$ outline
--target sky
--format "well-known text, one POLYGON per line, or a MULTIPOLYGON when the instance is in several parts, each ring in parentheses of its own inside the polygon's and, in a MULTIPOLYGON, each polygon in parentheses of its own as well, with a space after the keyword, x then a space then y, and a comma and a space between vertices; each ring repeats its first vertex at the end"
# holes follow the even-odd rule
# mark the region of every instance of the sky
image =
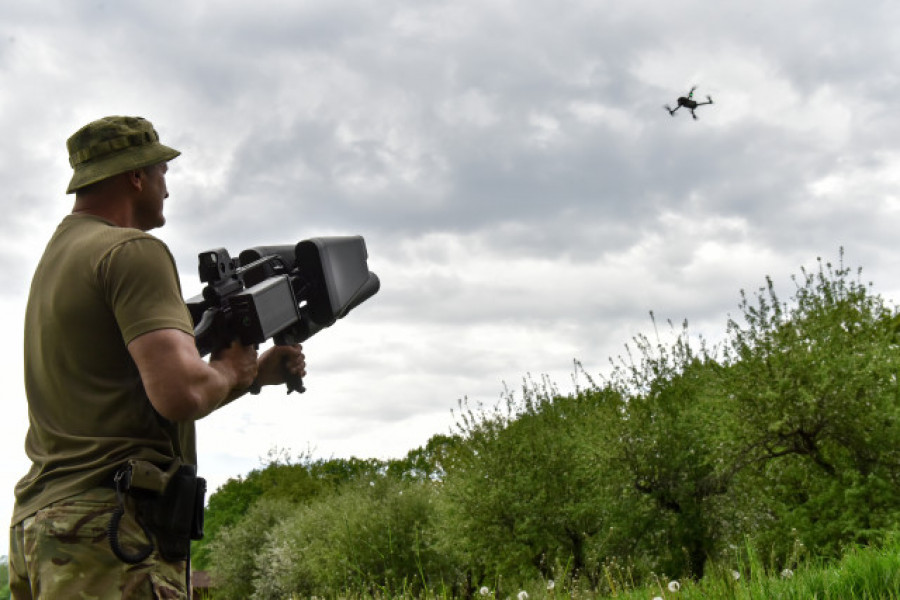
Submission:
POLYGON ((11 514, 14 484, 29 467, 22 448, 28 420, 22 375, 22 324, 30 277, 47 240, 73 202, 64 192, 71 174, 64 141, 82 125, 108 115, 140 115, 152 121, 165 144, 183 151, 169 166, 166 227, 153 231, 173 250, 186 298, 200 292, 196 256, 204 250, 290 243, 325 235, 363 235, 371 269, 382 279, 379 293, 331 328, 306 341, 306 394, 289 394, 277 387, 245 398, 198 422, 200 470, 214 488, 265 464, 268 456, 396 458, 453 429, 459 401, 493 406, 507 389, 517 394, 526 378, 547 378, 564 393, 576 386, 575 360, 592 376, 602 375, 636 335, 653 333, 652 312, 665 337, 668 319, 713 342, 723 338, 728 317, 739 317, 740 290, 753 294, 771 276, 784 299, 793 291, 790 277, 825 260, 862 269, 863 279, 892 304, 899 297, 900 163, 900 3, 817 0, 736 2, 635 0, 503 0, 157 1, 8 0, 0 5, 0 173, 4 217, 0 223, 0 299, 8 340, 0 364, 6 387, 0 429, 0 513, 11 514), (695 86, 698 101, 711 96, 715 104, 670 116, 664 108, 695 86))

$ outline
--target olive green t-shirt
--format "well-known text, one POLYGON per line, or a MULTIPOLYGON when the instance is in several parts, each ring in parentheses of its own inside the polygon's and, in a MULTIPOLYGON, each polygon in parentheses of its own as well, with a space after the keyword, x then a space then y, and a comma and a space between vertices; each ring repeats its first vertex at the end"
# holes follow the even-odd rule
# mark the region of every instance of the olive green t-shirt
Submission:
POLYGON ((115 226, 102 219, 85 215, 69 215, 63 220, 47 245, 33 278, 25 316, 24 364, 29 417, 25 448, 33 466, 15 488, 14 524, 50 503, 110 482, 114 471, 130 458, 147 460, 166 468, 177 456, 192 464, 197 464, 193 422, 173 423, 160 416, 149 402, 126 344, 142 334, 169 327, 193 334, 192 320, 183 299, 173 258, 163 242, 140 230, 115 226))

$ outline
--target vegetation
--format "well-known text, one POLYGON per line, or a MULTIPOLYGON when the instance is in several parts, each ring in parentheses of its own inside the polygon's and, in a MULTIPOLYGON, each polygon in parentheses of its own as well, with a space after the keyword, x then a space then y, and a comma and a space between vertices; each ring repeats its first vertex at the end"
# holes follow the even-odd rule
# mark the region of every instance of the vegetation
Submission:
POLYGON ((5 556, 0 556, 0 600, 7 600, 10 598, 11 594, 9 586, 9 571, 8 558, 5 556))
POLYGON ((549 380, 526 378, 520 391, 505 391, 498 406, 486 407, 460 400, 455 435, 433 437, 428 444, 395 461, 273 459, 268 466, 225 485, 210 499, 208 537, 194 555, 198 568, 209 568, 217 584, 215 598, 361 597, 466 597, 563 596, 674 597, 668 583, 677 581, 679 597, 766 598, 900 598, 900 544, 894 534, 900 531, 900 360, 896 310, 859 281, 860 272, 821 262, 814 272, 801 271, 790 299, 782 302, 770 280, 752 296, 741 293, 741 318, 728 321, 723 341, 713 347, 690 335, 687 323, 662 335, 636 337, 606 376, 591 377, 576 363, 579 385, 572 394, 560 394, 549 380))

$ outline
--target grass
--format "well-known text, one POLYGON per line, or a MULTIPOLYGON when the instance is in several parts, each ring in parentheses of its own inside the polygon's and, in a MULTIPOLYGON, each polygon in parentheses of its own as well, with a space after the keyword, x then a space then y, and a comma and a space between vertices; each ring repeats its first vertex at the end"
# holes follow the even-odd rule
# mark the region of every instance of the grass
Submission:
MULTIPOLYGON (((885 548, 851 549, 841 560, 834 563, 808 564, 791 571, 773 572, 765 567, 760 560, 751 553, 749 560, 737 569, 714 565, 710 574, 699 582, 678 582, 677 591, 670 590, 668 581, 661 580, 654 586, 613 596, 622 600, 652 600, 656 598, 669 600, 900 600, 900 543, 885 548)), ((611 596, 594 596, 595 600, 611 596)))
MULTIPOLYGON (((653 585, 635 589, 624 571, 613 573, 610 588, 617 591, 612 595, 603 595, 588 591, 577 583, 570 586, 538 580, 521 591, 505 592, 499 596, 490 589, 474 592, 476 600, 646 600, 900 600, 900 539, 881 548, 851 548, 838 562, 808 562, 791 571, 786 570, 778 572, 766 567, 758 556, 752 552, 738 565, 711 565, 706 576, 699 582, 687 581, 673 582, 661 576, 653 585)), ((377 598, 385 600, 415 600, 424 596, 403 592, 393 595, 388 594, 346 595, 341 598, 377 598)), ((436 600, 451 600, 449 593, 431 593, 426 597, 436 600)))
MULTIPOLYGON (((793 571, 787 570, 775 572, 765 567, 757 556, 751 552, 748 559, 736 567, 713 564, 708 575, 698 582, 686 581, 673 582, 662 577, 652 586, 634 589, 624 580, 617 581, 613 587, 619 591, 614 595, 599 595, 579 589, 557 585, 550 591, 544 582, 526 588, 527 600, 542 600, 546 599, 603 600, 613 598, 620 600, 900 600, 900 542, 883 548, 858 548, 849 550, 840 561, 830 563, 806 564, 793 571)), ((516 594, 510 594, 501 600, 516 600, 516 594)), ((493 600, 497 597, 490 593, 484 600, 493 600)))

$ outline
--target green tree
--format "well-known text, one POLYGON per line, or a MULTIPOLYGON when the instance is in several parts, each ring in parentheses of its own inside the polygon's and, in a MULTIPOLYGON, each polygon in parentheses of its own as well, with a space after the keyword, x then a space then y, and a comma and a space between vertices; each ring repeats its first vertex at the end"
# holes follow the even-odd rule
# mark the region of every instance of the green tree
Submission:
POLYGON ((619 360, 607 382, 625 399, 617 419, 621 434, 616 440, 617 459, 627 471, 631 484, 622 496, 635 493, 650 501, 649 505, 636 503, 629 519, 621 526, 634 544, 630 552, 633 562, 639 557, 650 571, 702 577, 708 558, 714 555, 727 528, 727 495, 735 477, 745 465, 746 459, 737 441, 738 422, 720 384, 722 368, 702 341, 692 343, 688 328, 685 322, 670 346, 642 335, 633 339, 639 356, 619 360))
POLYGON ((583 575, 595 535, 610 528, 621 485, 612 464, 598 456, 611 444, 609 423, 620 402, 618 395, 592 391, 561 397, 547 380, 538 385, 526 380, 520 400, 507 391, 504 404, 487 411, 482 407, 473 409, 461 403, 458 425, 465 441, 452 470, 448 471, 443 489, 445 516, 441 523, 447 532, 443 542, 447 552, 456 552, 458 561, 468 565, 468 585, 470 589, 485 583, 495 586, 502 581, 510 586, 536 577, 551 577, 560 569, 571 575, 583 575))
POLYGON ((318 481, 328 484, 332 490, 339 489, 342 485, 361 482, 368 482, 381 477, 387 472, 388 462, 377 459, 363 459, 352 457, 347 459, 341 458, 335 458, 310 462, 307 467, 314 478, 318 481))
POLYGON ((405 458, 388 461, 386 474, 397 479, 411 481, 442 481, 445 477, 448 470, 453 468, 453 464, 460 451, 462 440, 458 435, 450 435, 439 434, 432 436, 424 446, 409 451, 405 458))
POLYGON ((277 499, 296 505, 307 503, 321 494, 330 492, 352 482, 371 480, 382 476, 388 465, 382 460, 353 458, 345 459, 313 460, 305 453, 293 459, 288 453, 274 449, 269 453, 268 464, 262 468, 251 471, 247 476, 230 479, 210 497, 205 516, 205 537, 192 548, 192 559, 197 569, 209 568, 210 560, 210 546, 221 529, 236 524, 260 498, 277 499))
POLYGON ((216 592, 215 597, 220 600, 245 600, 253 594, 255 581, 259 576, 257 559, 267 539, 269 532, 279 523, 288 517, 296 509, 295 505, 284 498, 274 498, 262 497, 253 504, 242 517, 235 522, 222 528, 209 545, 209 567, 216 592))
POLYGON ((851 271, 842 265, 835 267, 820 260, 818 269, 794 278, 796 290, 789 302, 781 302, 770 279, 757 295, 755 304, 743 296, 742 309, 746 324, 729 322, 729 388, 747 432, 747 452, 758 456, 755 512, 768 515, 771 527, 763 528, 760 538, 784 554, 798 537, 811 548, 833 556, 847 543, 873 543, 898 526, 900 511, 900 413, 898 374, 900 355, 892 325, 895 312, 851 271))
POLYGON ((0 556, 0 600, 7 600, 10 598, 11 594, 9 586, 9 568, 7 556, 0 556))
POLYGON ((263 599, 318 595, 332 597, 385 595, 390 596, 420 592, 428 587, 441 585, 452 577, 446 558, 433 550, 432 539, 435 487, 431 484, 401 482, 386 477, 371 482, 345 486, 341 490, 298 509, 271 531, 256 560, 257 573, 252 597, 263 599))
POLYGON ((321 493, 324 485, 322 479, 317 479, 312 472, 312 462, 304 455, 299 458, 300 462, 295 463, 285 453, 274 450, 269 453, 269 462, 265 467, 251 471, 246 477, 231 478, 210 496, 205 513, 205 534, 203 539, 193 545, 192 552, 192 561, 197 569, 207 569, 210 564, 210 545, 223 528, 234 525, 242 519, 253 504, 263 496, 281 499, 292 504, 304 502, 321 493))

